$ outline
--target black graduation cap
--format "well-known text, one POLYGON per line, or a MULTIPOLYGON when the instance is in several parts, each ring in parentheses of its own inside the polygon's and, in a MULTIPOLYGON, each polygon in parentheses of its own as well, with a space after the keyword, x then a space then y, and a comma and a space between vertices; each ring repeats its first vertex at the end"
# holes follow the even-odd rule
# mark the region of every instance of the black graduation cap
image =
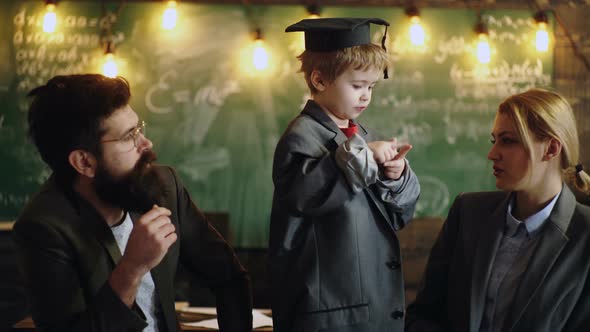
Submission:
POLYGON ((350 47, 367 44, 371 43, 370 28, 370 23, 387 26, 382 42, 382 46, 385 50, 385 38, 389 24, 387 21, 377 18, 319 18, 315 19, 305 19, 298 22, 287 27, 285 32, 305 31, 305 49, 310 51, 327 52, 350 47))

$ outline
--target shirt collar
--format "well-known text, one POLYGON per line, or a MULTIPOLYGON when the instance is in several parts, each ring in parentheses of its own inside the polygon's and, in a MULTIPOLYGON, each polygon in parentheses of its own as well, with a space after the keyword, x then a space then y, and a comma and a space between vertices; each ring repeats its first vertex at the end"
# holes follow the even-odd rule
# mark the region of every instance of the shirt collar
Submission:
POLYGON ((508 206, 506 216, 506 235, 511 236, 515 235, 519 225, 523 223, 529 235, 534 235, 539 229, 548 219, 551 212, 555 204, 561 193, 561 190, 545 207, 536 213, 530 216, 523 221, 517 219, 513 216, 511 212, 513 208, 515 197, 512 193, 508 206))

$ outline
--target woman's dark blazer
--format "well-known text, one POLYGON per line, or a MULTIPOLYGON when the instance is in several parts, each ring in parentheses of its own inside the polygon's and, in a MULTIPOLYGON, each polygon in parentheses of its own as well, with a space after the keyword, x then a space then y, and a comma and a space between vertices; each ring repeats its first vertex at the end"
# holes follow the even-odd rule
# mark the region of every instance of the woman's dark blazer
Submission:
MULTIPOLYGON (((406 331, 472 331, 478 331, 482 320, 487 287, 493 262, 500 243, 505 222, 509 194, 500 192, 462 194, 458 196, 431 252, 421 288, 414 303, 409 306, 407 312, 406 331)), ((514 299, 501 331, 533 331, 537 332, 580 331, 590 331, 590 281, 588 277, 590 268, 590 207, 577 203, 571 191, 565 185, 547 221, 542 227, 538 245, 530 259, 518 287, 512 295, 514 299)))

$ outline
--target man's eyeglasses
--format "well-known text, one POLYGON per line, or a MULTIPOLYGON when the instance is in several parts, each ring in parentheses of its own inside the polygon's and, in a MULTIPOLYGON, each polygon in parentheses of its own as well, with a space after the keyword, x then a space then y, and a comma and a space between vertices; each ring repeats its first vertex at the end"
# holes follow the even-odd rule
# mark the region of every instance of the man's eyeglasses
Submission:
POLYGON ((145 135, 145 131, 146 125, 145 121, 142 120, 138 126, 132 129, 132 130, 122 137, 117 139, 112 139, 100 141, 103 143, 114 142, 120 141, 123 142, 128 142, 133 141, 134 146, 138 148, 140 134, 145 135))

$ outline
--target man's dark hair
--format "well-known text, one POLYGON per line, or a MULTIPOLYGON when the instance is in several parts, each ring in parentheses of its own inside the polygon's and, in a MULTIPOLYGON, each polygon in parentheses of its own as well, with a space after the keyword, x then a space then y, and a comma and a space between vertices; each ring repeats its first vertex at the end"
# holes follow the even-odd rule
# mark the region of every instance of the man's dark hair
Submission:
POLYGON ((82 149, 93 153, 97 158, 101 156, 102 151, 100 143, 103 132, 101 128, 101 122, 116 110, 128 104, 130 97, 130 88, 128 83, 123 77, 110 78, 97 74, 85 74, 81 75, 55 76, 44 85, 35 88, 29 92, 28 96, 33 98, 28 114, 29 135, 39 152, 42 158, 50 167, 57 178, 70 184, 76 173, 69 163, 68 158, 70 152, 76 149, 82 149))

